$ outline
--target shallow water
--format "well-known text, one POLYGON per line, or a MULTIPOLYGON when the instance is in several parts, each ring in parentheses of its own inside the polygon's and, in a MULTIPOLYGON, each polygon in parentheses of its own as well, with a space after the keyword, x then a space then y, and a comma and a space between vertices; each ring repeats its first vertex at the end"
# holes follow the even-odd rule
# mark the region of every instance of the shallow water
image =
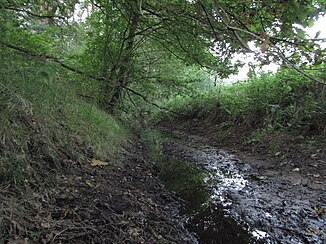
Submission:
POLYGON ((161 170, 160 176, 168 188, 175 191, 186 203, 180 213, 187 219, 187 228, 195 234, 200 243, 326 243, 325 231, 326 227, 326 221, 325 216, 317 216, 313 208, 317 204, 325 204, 326 194, 321 194, 317 202, 309 198, 309 189, 299 185, 293 186, 282 180, 275 181, 259 174, 247 163, 240 160, 237 156, 226 151, 207 146, 190 143, 161 134, 159 134, 160 140, 156 140, 158 150, 154 151, 156 163, 160 166, 161 170))

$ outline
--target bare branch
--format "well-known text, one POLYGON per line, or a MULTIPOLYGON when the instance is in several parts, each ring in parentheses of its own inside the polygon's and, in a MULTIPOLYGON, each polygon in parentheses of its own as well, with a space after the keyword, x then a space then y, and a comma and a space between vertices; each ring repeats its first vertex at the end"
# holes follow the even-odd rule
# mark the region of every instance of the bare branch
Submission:
POLYGON ((47 60, 51 60, 51 61, 59 64, 64 68, 70 71, 86 77, 94 79, 100 81, 108 81, 103 77, 98 77, 87 73, 83 71, 77 69, 66 64, 62 62, 59 58, 55 57, 45 54, 41 54, 35 53, 27 49, 23 48, 4 42, 0 40, 0 45, 10 48, 25 54, 32 57, 42 60, 46 59, 47 60))
POLYGON ((11 7, 4 7, 4 9, 10 10, 18 12, 23 12, 34 17, 46 19, 50 19, 57 18, 64 20, 65 20, 65 17, 56 15, 40 15, 27 10, 11 7))
POLYGON ((216 40, 218 37, 218 36, 215 30, 215 29, 212 24, 210 19, 206 8, 202 2, 201 0, 200 3, 200 4, 204 12, 208 22, 214 34, 216 40))
POLYGON ((132 89, 127 87, 123 87, 125 90, 130 92, 140 97, 146 102, 149 104, 150 104, 161 110, 164 110, 177 115, 180 116, 180 115, 183 116, 187 116, 184 114, 178 113, 172 110, 168 109, 164 107, 162 107, 155 103, 148 100, 147 97, 146 97, 140 93, 132 89))

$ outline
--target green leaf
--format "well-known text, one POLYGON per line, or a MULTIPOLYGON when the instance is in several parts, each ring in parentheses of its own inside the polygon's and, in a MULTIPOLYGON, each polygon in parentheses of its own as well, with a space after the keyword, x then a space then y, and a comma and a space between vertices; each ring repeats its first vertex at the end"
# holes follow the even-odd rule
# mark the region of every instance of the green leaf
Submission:
POLYGON ((315 21, 315 20, 311 18, 311 20, 310 18, 307 22, 307 26, 309 27, 312 27, 314 25, 315 21))
POLYGON ((296 32, 297 30, 297 34, 300 38, 304 39, 306 36, 306 32, 302 29, 298 29, 297 27, 296 32))

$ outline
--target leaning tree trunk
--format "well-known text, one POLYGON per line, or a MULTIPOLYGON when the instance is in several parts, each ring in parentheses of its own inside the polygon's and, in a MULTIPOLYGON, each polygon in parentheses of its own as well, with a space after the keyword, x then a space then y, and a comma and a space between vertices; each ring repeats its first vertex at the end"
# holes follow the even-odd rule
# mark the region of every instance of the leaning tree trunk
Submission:
POLYGON ((126 45, 122 53, 123 56, 118 67, 114 67, 117 72, 117 82, 112 95, 108 103, 108 113, 114 114, 120 101, 123 94, 123 89, 127 86, 130 73, 130 69, 132 64, 133 55, 135 43, 136 32, 138 27, 139 21, 139 11, 137 6, 130 11, 132 16, 129 25, 128 35, 124 38, 127 40, 126 45))

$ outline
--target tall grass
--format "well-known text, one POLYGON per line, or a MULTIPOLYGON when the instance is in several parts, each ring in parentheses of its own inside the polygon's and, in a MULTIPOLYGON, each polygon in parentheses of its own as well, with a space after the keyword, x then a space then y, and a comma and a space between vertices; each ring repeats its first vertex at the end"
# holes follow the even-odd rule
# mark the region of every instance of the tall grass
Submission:
POLYGON ((96 157, 105 160, 109 160, 119 152, 121 143, 128 135, 128 131, 112 117, 98 109, 95 105, 89 104, 79 99, 67 82, 62 79, 61 70, 53 65, 44 64, 27 59, 8 50, 2 50, 6 55, 2 56, 0 91, 0 182, 11 181, 23 183, 29 178, 35 177, 36 169, 52 170, 56 168, 64 167, 65 162, 82 162, 88 157, 96 157))
MULTIPOLYGON (((181 96, 171 98, 165 105, 169 108, 180 113, 186 114, 190 117, 206 116, 207 117, 217 116, 223 111, 227 113, 229 120, 245 123, 249 125, 257 124, 274 128, 297 128, 305 126, 311 126, 320 131, 325 130, 326 112, 326 93, 324 85, 315 83, 303 76, 290 70, 283 70, 275 74, 271 74, 267 73, 249 80, 240 82, 230 85, 225 85, 218 89, 213 89, 199 93, 181 96)), ((159 118, 165 117, 163 113, 155 115, 159 118)))

